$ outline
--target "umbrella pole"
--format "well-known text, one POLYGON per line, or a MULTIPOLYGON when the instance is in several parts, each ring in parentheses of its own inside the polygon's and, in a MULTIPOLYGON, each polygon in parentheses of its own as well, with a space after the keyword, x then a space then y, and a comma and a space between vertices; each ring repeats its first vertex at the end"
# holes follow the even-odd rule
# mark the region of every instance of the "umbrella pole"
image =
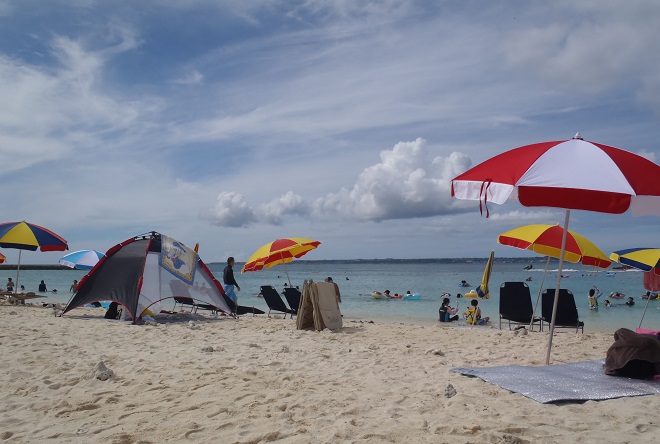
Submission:
POLYGON ((286 261, 285 263, 283 256, 283 254, 281 251, 281 256, 282 262, 284 266, 285 272, 287 276, 287 279, 289 283, 290 288, 292 285, 288 272, 286 265, 286 261))
POLYGON ((650 301, 651 299, 651 297, 649 296, 645 305, 644 311, 641 319, 638 328, 641 328, 642 323, 650 301))
POLYGON ((17 293, 18 293, 19 289, 19 285, 20 267, 21 259, 22 249, 19 249, 19 255, 17 267, 17 272, 15 286, 14 292, 17 293))
MULTIPOLYGON (((535 316, 539 301, 542 293, 544 282, 548 269, 550 260, 550 256, 548 256, 547 259, 544 272, 537 297, 537 299, 534 308, 532 318, 530 321, 530 330, 532 330, 535 316)), ((542 320, 541 322, 541 327, 542 325, 542 320)))
POLYGON ((553 339, 554 329, 559 298, 559 294, 561 283, 563 263, 566 246, 568 227, 570 215, 570 210, 566 209, 565 217, 560 254, 558 270, 557 282, 554 296, 553 309, 550 326, 550 331, 546 356, 546 360, 545 364, 549 366, 553 339))

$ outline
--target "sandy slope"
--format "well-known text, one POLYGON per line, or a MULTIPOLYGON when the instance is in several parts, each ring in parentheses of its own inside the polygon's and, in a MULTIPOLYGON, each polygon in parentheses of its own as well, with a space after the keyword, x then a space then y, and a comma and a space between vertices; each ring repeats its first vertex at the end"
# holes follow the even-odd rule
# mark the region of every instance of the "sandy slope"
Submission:
MULTIPOLYGON (((99 319, 104 310, 77 310, 76 317, 55 318, 51 309, 0 305, 0 442, 150 443, 171 442, 272 442, 295 443, 320 442, 445 442, 457 443, 590 442, 655 442, 658 432, 659 395, 580 404, 544 405, 478 380, 449 372, 450 367, 543 363, 546 332, 517 337, 510 331, 347 322, 342 333, 296 331, 294 321, 250 316, 237 320, 197 316, 196 328, 189 327, 188 317, 156 326, 137 326, 99 319), (102 360, 115 374, 104 382, 95 377, 95 367, 102 360), (447 383, 454 385, 458 395, 445 398, 447 383), (427 353, 430 349, 441 349, 445 356, 427 353), (209 345, 216 349, 210 353, 201 350, 209 345)), ((555 338, 554 364, 604 357, 612 335, 563 333, 555 338)))

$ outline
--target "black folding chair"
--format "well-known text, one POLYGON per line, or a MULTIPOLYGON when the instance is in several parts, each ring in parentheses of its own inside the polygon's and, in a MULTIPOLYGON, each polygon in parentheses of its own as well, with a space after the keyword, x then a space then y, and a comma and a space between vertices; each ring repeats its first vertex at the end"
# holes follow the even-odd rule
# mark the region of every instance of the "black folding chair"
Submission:
POLYGON ((508 321, 509 330, 512 325, 531 325, 531 329, 538 321, 541 331, 543 326, 541 316, 533 316, 533 308, 529 286, 524 282, 504 282, 500 288, 500 292, 499 311, 500 315, 499 328, 502 329, 502 320, 508 321))
MULTIPOLYGON (((575 328, 577 334, 580 329, 584 334, 584 322, 580 321, 573 294, 568 289, 560 289, 557 309, 555 321, 555 328, 575 328)), ((549 324, 551 323, 555 293, 555 289, 546 289, 542 295, 542 315, 543 321, 549 324)))
POLYGON ((279 294, 275 288, 271 286, 261 286, 260 289, 263 297, 269 308, 268 316, 270 316, 271 311, 273 311, 285 313, 285 319, 287 314, 291 314, 291 319, 295 313, 295 312, 287 307, 279 294))
POLYGON ((301 292, 297 289, 293 287, 284 287, 283 293, 291 310, 297 315, 297 313, 300 303, 301 296, 301 292))

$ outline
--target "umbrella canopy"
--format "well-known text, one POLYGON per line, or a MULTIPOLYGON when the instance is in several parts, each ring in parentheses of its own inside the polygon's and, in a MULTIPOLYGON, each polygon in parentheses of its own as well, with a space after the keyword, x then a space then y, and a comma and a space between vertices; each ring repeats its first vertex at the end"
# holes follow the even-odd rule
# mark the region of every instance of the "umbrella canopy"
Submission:
POLYGON ((49 251, 63 251, 68 250, 68 245, 66 240, 53 232, 41 226, 22 221, 20 222, 9 222, 0 224, 0 247, 19 249, 19 255, 17 267, 17 273, 15 285, 16 291, 18 291, 20 271, 21 255, 23 250, 35 251, 39 249, 44 252, 49 251))
POLYGON ((44 252, 51 251, 64 251, 68 249, 67 241, 53 232, 41 226, 22 221, 20 222, 9 222, 0 224, 0 247, 35 251, 39 249, 44 252))
MULTIPOLYGON (((645 271, 644 276, 644 285, 647 290, 652 291, 658 291, 658 281, 656 276, 660 274, 660 248, 631 248, 610 253, 610 258, 622 264, 627 265, 645 271)), ((638 328, 641 328, 649 302, 652 298, 648 297, 641 320, 638 328)))
POLYGON ((549 364, 557 309, 568 226, 571 209, 577 209, 616 214, 622 213, 632 208, 634 214, 660 214, 660 166, 640 156, 621 149, 584 140, 577 134, 572 140, 545 142, 516 148, 489 159, 453 179, 451 194, 460 199, 479 200, 481 211, 485 206, 487 218, 489 214, 487 202, 502 204, 511 197, 517 198, 522 205, 530 207, 540 206, 566 209, 560 253, 560 260, 545 364, 549 364))
POLYGON ((2 254, 0 252, 0 264, 5 262, 6 261, 6 257, 2 254))
POLYGON ((610 258, 615 261, 644 271, 654 271, 655 273, 660 275, 660 248, 631 248, 612 252, 610 258))
POLYGON ((59 261, 59 263, 70 268, 83 269, 92 269, 105 254, 95 250, 82 250, 73 252, 62 257, 59 261))
POLYGON ((489 299, 489 291, 488 284, 490 276, 491 276, 494 259, 494 252, 492 250, 488 260, 482 277, 481 284, 477 287, 476 291, 479 297, 489 299))
POLYGON ((313 239, 303 238, 285 238, 277 239, 259 248, 246 262, 241 272, 257 271, 266 268, 270 268, 275 265, 280 264, 289 263, 295 258, 300 258, 308 252, 318 247, 322 243, 313 239))
MULTIPOLYGON (((497 240, 500 244, 533 251, 539 254, 556 258, 560 258, 562 238, 564 230, 560 225, 534 224, 519 227, 499 235, 497 240)), ((574 263, 580 262, 584 265, 606 268, 611 265, 611 261, 598 247, 585 237, 571 230, 568 230, 564 255, 564 260, 574 263)))
POLYGON ((585 210, 617 214, 623 213, 631 207, 635 214, 660 214, 660 180, 652 179, 660 177, 660 166, 640 156, 618 148, 584 140, 578 135, 570 140, 539 143, 516 148, 489 159, 460 175, 452 180, 452 195, 460 199, 478 200, 502 204, 510 197, 517 197, 523 206, 533 207, 538 206, 585 210))
MULTIPOLYGON (((260 270, 264 268, 269 268, 277 264, 285 264, 292 261, 295 258, 300 258, 308 252, 318 247, 322 242, 307 238, 283 238, 278 239, 259 248, 248 260, 242 269, 242 273, 260 270)), ((291 284, 288 272, 285 267, 285 270, 290 286, 291 284)))

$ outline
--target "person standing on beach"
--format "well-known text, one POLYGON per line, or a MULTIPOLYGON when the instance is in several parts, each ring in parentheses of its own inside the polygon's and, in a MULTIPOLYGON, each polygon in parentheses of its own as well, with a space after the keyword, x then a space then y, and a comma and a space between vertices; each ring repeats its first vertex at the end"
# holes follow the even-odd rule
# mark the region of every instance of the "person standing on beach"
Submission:
POLYGON ((229 257, 227 260, 227 266, 224 268, 223 275, 224 290, 226 295, 235 303, 237 302, 237 295, 235 292, 234 288, 240 292, 240 287, 236 281, 234 277, 233 268, 235 261, 233 257, 229 257))
POLYGON ((70 288, 70 292, 73 293, 75 293, 77 291, 78 281, 76 280, 74 280, 70 288))
POLYGON ((341 298, 340 291, 338 285, 338 284, 333 281, 332 277, 327 277, 325 281, 329 283, 332 283, 334 287, 337 301, 339 303, 341 303, 341 298))

